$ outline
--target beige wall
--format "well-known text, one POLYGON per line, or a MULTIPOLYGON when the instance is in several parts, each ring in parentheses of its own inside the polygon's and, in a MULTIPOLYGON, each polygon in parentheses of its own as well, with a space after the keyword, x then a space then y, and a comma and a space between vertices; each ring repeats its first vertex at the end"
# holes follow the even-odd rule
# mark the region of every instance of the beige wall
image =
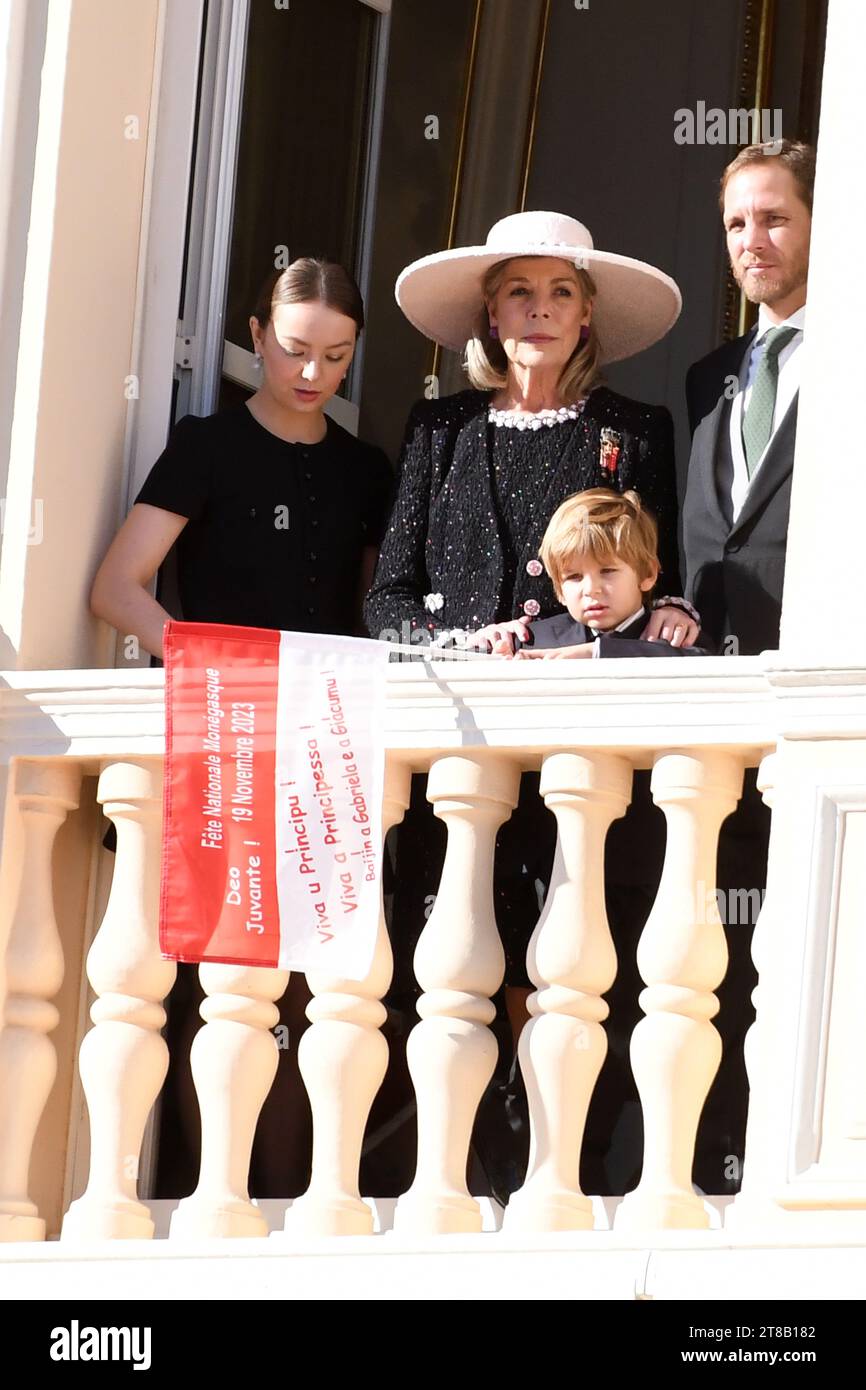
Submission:
MULTIPOLYGON (((123 389, 132 354, 141 235, 145 223, 146 161, 154 79, 160 0, 50 0, 29 222, 20 342, 3 342, 4 352, 18 355, 0 570, 0 669, 76 668, 112 664, 113 634, 88 616, 87 596, 95 567, 121 515, 128 402, 123 389), (128 117, 138 118, 137 139, 127 139, 128 117)), ((57 1001, 61 1021, 53 1037, 60 1063, 35 1146, 30 1180, 51 1234, 59 1230, 77 1041, 86 910, 98 813, 89 783, 85 802, 59 833, 54 855, 55 901, 66 963, 65 981, 57 1001)))
POLYGON ((90 618, 86 601, 94 570, 120 519, 127 408, 124 385, 131 361, 144 202, 148 126, 153 98, 159 0, 51 0, 43 75, 0 577, 0 669, 83 668, 112 664, 113 634, 90 618), (138 120, 138 139, 126 139, 130 116, 138 120))

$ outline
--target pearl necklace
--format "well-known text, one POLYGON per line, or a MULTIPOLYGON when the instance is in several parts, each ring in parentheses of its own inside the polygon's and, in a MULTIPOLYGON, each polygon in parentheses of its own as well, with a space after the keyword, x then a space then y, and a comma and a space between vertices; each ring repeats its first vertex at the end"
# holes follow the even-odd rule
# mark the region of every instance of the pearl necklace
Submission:
POLYGON ((578 419, 586 402, 582 400, 573 404, 555 409, 546 409, 536 412, 529 412, 514 410, 500 410, 490 406, 488 412, 488 418, 492 424, 520 430, 532 429, 537 430, 545 426, 552 426, 568 420, 578 419))

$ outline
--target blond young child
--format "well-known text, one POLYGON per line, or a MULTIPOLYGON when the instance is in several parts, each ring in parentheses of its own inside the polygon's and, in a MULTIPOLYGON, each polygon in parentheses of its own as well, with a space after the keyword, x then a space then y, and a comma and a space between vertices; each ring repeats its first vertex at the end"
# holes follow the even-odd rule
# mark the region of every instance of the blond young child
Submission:
MULTIPOLYGON (((538 551, 566 612, 531 624, 529 638, 516 653, 517 658, 566 659, 648 656, 680 657, 707 654, 700 646, 675 647, 665 640, 642 640, 659 571, 656 522, 633 490, 621 494, 602 486, 570 496, 553 514, 538 551)), ((581 1182, 587 1192, 625 1192, 635 1185, 640 1171, 642 1146, 642 1114, 629 1063, 630 1035, 642 1015, 638 1000, 643 984, 636 966, 636 947, 657 890, 664 856, 664 819, 652 802, 648 772, 634 774, 632 801, 625 816, 612 824, 606 841, 605 886, 607 913, 619 960, 616 981, 606 997, 611 1012, 606 1023, 608 1055, 593 1096, 582 1153, 581 1182)), ((504 641, 493 650, 509 656, 504 641)))
MULTIPOLYGON (((659 574, 656 522, 633 490, 621 494, 603 486, 573 494, 553 514, 538 553, 567 612, 531 624, 528 639, 515 654, 521 658, 572 659, 641 656, 691 656, 708 654, 702 646, 676 647, 661 639, 640 639, 649 619, 651 595, 659 574)), ((508 638, 494 646, 495 654, 510 655, 508 638)))

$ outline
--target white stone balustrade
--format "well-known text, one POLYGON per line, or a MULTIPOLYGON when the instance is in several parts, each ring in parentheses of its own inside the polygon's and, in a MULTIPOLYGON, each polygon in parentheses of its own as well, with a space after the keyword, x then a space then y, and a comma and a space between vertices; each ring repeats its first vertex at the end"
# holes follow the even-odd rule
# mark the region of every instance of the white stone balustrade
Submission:
POLYGON ((180 1203, 171 1221, 171 1238, 267 1236, 269 1225, 259 1209, 249 1200, 248 1177, 252 1146, 259 1114, 275 1077, 278 1063, 278 1045, 272 1030, 280 1020, 275 1001, 283 995, 290 977, 287 970, 205 963, 198 968, 200 981, 207 997, 200 1007, 205 1024, 196 1034, 191 1049, 192 1072, 201 1113, 201 1164, 196 1190, 180 1203))
POLYGON ((496 1015, 490 997, 502 982, 505 960, 495 921, 493 898, 493 863, 496 832, 518 802, 519 768, 515 762, 482 754, 441 757, 431 765, 426 794, 448 829, 446 856, 436 901, 416 948, 414 972, 424 991, 417 1004, 421 1019, 410 1036, 406 1051, 417 1099, 418 1155, 414 1183, 398 1203, 394 1229, 423 1235, 481 1231, 481 1209, 466 1187, 466 1169, 472 1129, 478 1104, 495 1068, 498 1045, 488 1026, 496 1015))
POLYGON ((97 797, 117 831, 115 871, 105 915, 87 957, 87 974, 97 998, 90 1011, 94 1027, 85 1035, 78 1059, 90 1122, 90 1174, 86 1192, 67 1210, 62 1229, 63 1239, 150 1238, 154 1232, 149 1210, 137 1197, 139 1162, 146 1120, 163 1083, 168 1065, 168 1048, 160 1033, 167 1018, 162 1002, 174 982, 177 966, 159 956, 158 923, 163 768, 159 760, 111 762, 101 773, 97 797))
MULTIPOLYGON (((754 965, 758 975, 758 981, 752 992, 752 1003, 756 1012, 756 1018, 748 1030, 744 1042, 744 1057, 751 1090, 759 1078, 758 1053, 760 1038, 760 1028, 758 1022, 761 989, 760 982, 761 972, 769 961, 770 935, 773 903, 765 898, 753 933, 751 952, 754 965)), ((775 798, 778 755, 772 752, 763 758, 759 769, 757 785, 767 806, 772 810, 775 798)))
POLYGON ((552 878, 545 906, 529 947, 528 971, 537 988, 527 1003, 532 1017, 521 1034, 519 1054, 530 1106, 531 1140, 527 1179, 508 1204, 505 1221, 507 1229, 540 1230, 590 1229, 593 1224, 592 1204, 579 1187, 579 1166, 583 1132, 591 1096, 606 1055, 607 1042, 602 1023, 609 1011, 601 995, 612 986, 618 963, 607 922, 604 895, 604 842, 611 821, 626 812, 633 772, 627 760, 608 754, 557 754, 549 755, 541 767, 540 792, 557 819, 558 835, 552 878))
MULTIPOLYGON (((773 936, 779 937, 779 927, 785 927, 774 918, 775 899, 773 876, 782 866, 777 862, 768 866, 767 892, 753 933, 751 949, 752 959, 759 979, 752 992, 752 1002, 756 1011, 756 1017, 744 1038, 744 1057, 750 1088, 750 1125, 752 1134, 747 1127, 746 1150, 751 1160, 744 1165, 741 1190, 728 1214, 727 1224, 732 1227, 741 1223, 743 1213, 748 1224, 748 1208, 752 1190, 760 1185, 753 1180, 760 1175, 753 1171, 751 1157, 755 1149, 754 1133, 756 1128, 753 1122, 758 1110, 766 1111, 774 1085, 772 1056, 762 1057, 762 1044, 772 1042, 761 1019, 762 1005, 761 976, 772 960, 771 952, 773 936), (752 1111, 753 1098, 758 1109, 752 1111)), ((765 803, 772 809, 776 799, 779 755, 774 752, 765 756, 760 765, 757 784, 765 803)), ((756 1136, 758 1147, 761 1138, 759 1130, 756 1136)))
POLYGON ((652 795, 667 817, 667 842, 661 883, 638 947, 638 966, 646 987, 639 999, 646 1015, 632 1034, 631 1059, 644 1117, 644 1162, 640 1182, 618 1208, 616 1227, 646 1229, 665 1227, 704 1228, 710 1223, 702 1201, 692 1190, 691 1173, 696 1132, 701 1110, 722 1056, 721 1038, 711 1021, 719 1007, 713 991, 724 977, 728 950, 718 909, 712 911, 719 832, 723 820, 734 810, 742 788, 743 760, 721 751, 691 751, 658 755, 652 773, 652 795))
POLYGON ((0 938, 5 948, 5 1003, 0 1041, 0 1241, 43 1240, 46 1228, 27 1192, 33 1140, 56 1074, 57 1060, 54 1045, 48 1035, 60 1019, 53 999, 61 986, 65 964, 54 912, 51 863, 55 835, 69 812, 77 806, 81 770, 73 763, 25 761, 13 766, 8 793, 2 874, 3 921, 0 938))
MULTIPOLYGON (((391 981, 393 957, 382 905, 373 963, 365 979, 359 982, 310 971, 306 980, 314 997, 306 1010, 312 1025, 303 1035, 299 1050, 299 1065, 310 1099, 313 1118, 313 1147, 311 1181, 307 1192, 292 1204, 285 1227, 289 1234, 348 1235, 373 1233, 373 1215, 368 1205, 361 1200, 358 1183, 361 1148, 371 1106, 384 1078, 388 1062, 388 1046, 380 1030, 387 1014, 381 1001, 391 981)), ((402 819, 409 804, 411 777, 408 767, 393 764, 386 769, 383 802, 383 836, 402 819)))
MULTIPOLYGON (((622 1232, 707 1225, 706 1205, 692 1190, 690 1169, 697 1119, 718 1061, 715 993, 725 969, 724 933, 710 910, 719 824, 736 803, 744 766, 755 766, 779 745, 770 906, 757 935, 759 1020, 749 1040, 749 1069, 763 1112, 747 1143, 744 1197, 754 1168, 753 1198, 732 1203, 733 1229, 749 1232, 754 1211, 793 1232, 810 1215, 866 1216, 866 1178, 856 1087, 843 1072, 855 1052, 844 1040, 857 1025, 859 848, 866 793, 866 669, 789 668, 772 656, 682 663, 623 661, 564 669, 564 664, 440 663, 390 668, 384 732, 387 755, 386 825, 398 820, 407 801, 409 772, 430 768, 428 794, 449 835, 437 903, 419 942, 416 967, 423 994, 409 1052, 420 1117, 416 1181, 397 1203, 396 1230, 415 1239, 480 1231, 479 1205, 466 1183, 467 1149, 478 1101, 494 1066, 491 1004, 504 965, 491 902, 495 834, 516 802, 520 771, 543 767, 542 791, 560 826, 556 874, 530 953, 536 994, 522 1046, 535 1130, 528 1179, 506 1214, 506 1229, 528 1234, 589 1227, 590 1205, 578 1182, 581 1130, 604 1052, 604 1000, 616 966, 603 911, 602 848, 606 826, 627 804, 631 768, 654 766, 653 789, 669 829, 663 881, 639 948, 645 1016, 635 1032, 631 1052, 645 1117, 646 1151, 641 1184, 615 1210, 615 1227, 622 1232)), ((0 1055, 0 1236, 41 1240, 45 1229, 27 1185, 30 1154, 54 1073, 55 998, 62 975, 62 950, 53 915, 50 869, 52 837, 77 800, 80 775, 101 774, 98 795, 119 831, 112 889, 87 962, 96 1000, 80 1055, 93 1155, 89 1182, 63 1222, 64 1248, 93 1237, 149 1236, 153 1220, 135 1182, 143 1130, 165 1075, 164 1002, 175 968, 158 955, 157 927, 163 698, 161 671, 9 673, 0 695, 0 722, 15 759, 8 772, 0 887, 4 988, 0 1055)), ((172 1245, 200 1235, 265 1235, 269 1222, 247 1193, 250 1148, 278 1057, 273 1028, 287 972, 206 965, 201 975, 207 994, 192 1059, 204 1127, 199 1185, 174 1213, 172 1245)), ((381 1001, 391 969, 385 932, 366 981, 315 978, 303 1063, 315 1118, 313 1180, 285 1227, 289 1246, 310 1234, 370 1232, 370 1215, 356 1181, 363 1128, 385 1064, 381 1001)), ((73 1170, 59 1152, 56 1190, 70 1190, 73 1170)), ((774 761, 765 760, 760 779, 769 801, 774 761)))

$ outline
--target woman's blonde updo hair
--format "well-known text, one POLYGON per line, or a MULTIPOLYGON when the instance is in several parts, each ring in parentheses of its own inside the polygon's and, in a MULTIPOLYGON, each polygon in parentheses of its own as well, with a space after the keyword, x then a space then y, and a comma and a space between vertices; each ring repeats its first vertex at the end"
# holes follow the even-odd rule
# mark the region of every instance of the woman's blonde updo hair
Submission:
MULTIPOLYGON (((483 304, 477 319, 475 335, 466 343, 464 366, 471 383, 477 389, 502 389, 506 384, 509 361, 500 341, 491 336, 487 305, 497 294, 508 266, 514 258, 494 264, 486 273, 482 283, 483 304)), ((588 339, 578 343, 560 375, 558 390, 563 403, 570 404, 585 396, 600 380, 600 346, 594 323, 590 322, 588 339)), ((589 271, 573 266, 574 274, 585 300, 592 300, 598 291, 589 271)))

